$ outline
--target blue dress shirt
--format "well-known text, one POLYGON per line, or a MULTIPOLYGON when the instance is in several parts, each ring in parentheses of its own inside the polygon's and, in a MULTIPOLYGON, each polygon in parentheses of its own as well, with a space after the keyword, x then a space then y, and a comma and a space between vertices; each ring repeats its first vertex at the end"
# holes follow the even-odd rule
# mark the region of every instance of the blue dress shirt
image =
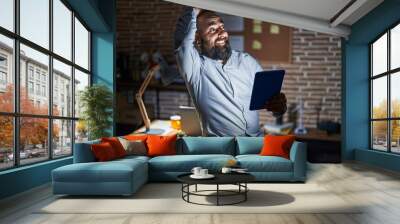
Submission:
POLYGON ((221 62, 200 54, 194 46, 195 35, 196 31, 196 16, 193 9, 186 9, 177 24, 175 36, 175 52, 180 69, 200 118, 204 134, 208 136, 260 136, 259 115, 258 111, 250 111, 249 107, 254 77, 256 72, 262 71, 260 64, 250 55, 246 53, 234 50, 224 66, 221 62))

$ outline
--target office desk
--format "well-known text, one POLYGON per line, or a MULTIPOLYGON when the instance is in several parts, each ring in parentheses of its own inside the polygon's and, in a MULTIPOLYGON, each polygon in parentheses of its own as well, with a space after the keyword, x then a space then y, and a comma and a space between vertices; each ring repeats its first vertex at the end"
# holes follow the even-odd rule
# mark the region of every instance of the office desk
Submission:
POLYGON ((177 130, 170 127, 170 121, 168 120, 153 120, 150 125, 150 132, 145 133, 145 126, 142 127, 134 131, 132 134, 137 134, 144 133, 149 134, 166 135, 170 135, 178 133, 178 131, 177 130))
POLYGON ((341 134, 333 134, 329 135, 324 131, 319 130, 315 129, 308 129, 308 133, 304 135, 296 135, 296 140, 301 142, 305 142, 307 145, 307 158, 308 162, 315 163, 341 163, 341 134))

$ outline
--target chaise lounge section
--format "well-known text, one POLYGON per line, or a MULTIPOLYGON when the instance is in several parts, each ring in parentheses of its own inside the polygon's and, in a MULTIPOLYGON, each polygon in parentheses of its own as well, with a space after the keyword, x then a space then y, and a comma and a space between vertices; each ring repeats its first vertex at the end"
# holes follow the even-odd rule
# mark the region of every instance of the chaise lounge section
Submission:
POLYGON ((79 195, 132 195, 143 185, 148 181, 148 163, 149 157, 143 156, 128 156, 124 158, 116 160, 104 162, 97 162, 90 148, 91 144, 96 144, 101 141, 90 141, 92 142, 80 143, 75 144, 74 159, 74 163, 53 170, 52 177, 53 193, 56 194, 79 195))
POLYGON ((58 168, 52 171, 53 183, 53 194, 80 195, 132 195, 143 185, 149 181, 155 182, 168 181, 176 181, 176 177, 181 174, 190 172, 192 168, 198 166, 206 168, 213 172, 217 172, 231 160, 236 160, 241 167, 246 169, 256 177, 256 181, 265 182, 304 182, 306 178, 306 144, 299 142, 294 142, 290 151, 290 159, 274 156, 259 156, 263 143, 263 137, 185 137, 178 139, 176 146, 177 155, 159 156, 153 158, 145 156, 129 156, 116 160, 104 162, 97 162, 91 150, 91 144, 100 143, 96 141, 75 144, 74 163, 69 165, 58 168))

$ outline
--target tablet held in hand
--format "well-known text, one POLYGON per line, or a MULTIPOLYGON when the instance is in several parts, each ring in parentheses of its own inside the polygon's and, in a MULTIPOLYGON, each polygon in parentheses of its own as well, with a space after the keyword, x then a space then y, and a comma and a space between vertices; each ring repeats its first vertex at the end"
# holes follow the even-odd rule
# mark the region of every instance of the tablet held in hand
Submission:
POLYGON ((255 76, 254 81, 251 98, 250 106, 249 110, 256 110, 265 109, 265 104, 274 96, 278 95, 281 91, 285 70, 273 70, 267 71, 257 72, 255 76))

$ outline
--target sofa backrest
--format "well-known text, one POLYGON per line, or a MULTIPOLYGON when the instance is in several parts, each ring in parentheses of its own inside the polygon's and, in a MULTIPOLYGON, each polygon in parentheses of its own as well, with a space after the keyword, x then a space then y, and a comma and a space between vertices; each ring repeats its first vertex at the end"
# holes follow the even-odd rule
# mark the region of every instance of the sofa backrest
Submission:
POLYGON ((177 148, 177 154, 187 154, 191 155, 200 154, 220 154, 235 155, 235 142, 233 137, 183 137, 178 141, 177 148))
POLYGON ((91 145, 100 143, 100 140, 92 140, 94 141, 90 141, 79 143, 75 143, 73 157, 73 163, 77 163, 94 162, 96 161, 94 155, 91 150, 91 145))
MULTIPOLYGON (((263 145, 263 137, 193 137, 183 137, 178 139, 176 146, 177 150, 177 154, 187 154, 191 155, 202 154, 223 154, 232 155, 255 154, 259 154, 261 149, 263 145)), ((79 143, 75 143, 73 159, 74 163, 95 162, 96 160, 91 150, 91 144, 96 144, 100 143, 100 140, 95 140, 79 143)))
POLYGON ((263 146, 263 143, 264 137, 236 137, 236 155, 251 154, 259 154, 263 146))

